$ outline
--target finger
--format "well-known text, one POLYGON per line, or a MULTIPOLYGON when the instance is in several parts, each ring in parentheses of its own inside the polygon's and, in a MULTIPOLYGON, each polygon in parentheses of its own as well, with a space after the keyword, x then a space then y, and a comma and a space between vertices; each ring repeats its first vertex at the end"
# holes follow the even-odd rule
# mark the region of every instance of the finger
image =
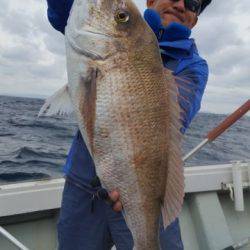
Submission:
POLYGON ((120 196, 119 192, 115 191, 113 191, 109 193, 110 199, 114 202, 118 201, 118 200, 120 196))
POLYGON ((117 201, 113 206, 113 210, 116 212, 118 212, 122 211, 122 203, 119 201, 117 201))

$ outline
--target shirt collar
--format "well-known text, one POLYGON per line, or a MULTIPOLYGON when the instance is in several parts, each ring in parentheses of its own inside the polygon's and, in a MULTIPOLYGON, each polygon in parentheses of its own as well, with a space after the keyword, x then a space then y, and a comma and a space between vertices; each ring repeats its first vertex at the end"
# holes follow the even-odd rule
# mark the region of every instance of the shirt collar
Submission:
POLYGON ((193 39, 184 39, 186 40, 170 41, 163 41, 159 42, 159 44, 160 50, 162 55, 165 55, 170 57, 174 59, 185 59, 192 58, 194 53, 198 50, 197 49, 196 47, 193 39))
POLYGON ((195 52, 196 51, 197 51, 194 40, 189 38, 191 34, 191 30, 188 28, 178 23, 173 22, 169 25, 161 30, 161 35, 162 36, 158 37, 159 45, 162 54, 170 57, 174 59, 182 59, 191 58, 195 52))
POLYGON ((167 26, 162 26, 162 21, 158 12, 153 9, 146 9, 144 13, 144 18, 145 20, 154 32, 158 40, 162 55, 165 57, 169 57, 176 60, 177 59, 192 58, 195 52, 196 48, 194 40, 189 38, 191 34, 191 29, 183 25, 176 22, 172 22, 167 26))

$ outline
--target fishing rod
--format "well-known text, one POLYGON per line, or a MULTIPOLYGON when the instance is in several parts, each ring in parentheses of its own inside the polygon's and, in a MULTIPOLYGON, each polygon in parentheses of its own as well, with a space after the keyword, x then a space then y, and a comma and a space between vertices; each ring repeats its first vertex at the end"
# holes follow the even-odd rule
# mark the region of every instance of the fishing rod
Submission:
POLYGON ((213 141, 224 132, 238 120, 245 114, 250 110, 250 99, 247 101, 240 107, 230 115, 222 122, 216 127, 209 132, 208 133, 203 141, 187 154, 183 157, 183 160, 184 162, 192 156, 207 144, 213 141))

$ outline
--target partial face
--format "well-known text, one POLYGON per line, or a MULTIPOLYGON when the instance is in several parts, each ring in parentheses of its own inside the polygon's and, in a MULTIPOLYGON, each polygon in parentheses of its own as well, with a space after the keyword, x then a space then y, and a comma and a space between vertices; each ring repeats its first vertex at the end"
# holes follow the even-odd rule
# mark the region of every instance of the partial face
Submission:
POLYGON ((166 26, 170 24, 172 22, 176 22, 186 26, 187 27, 191 29, 194 27, 197 21, 197 14, 185 8, 184 0, 147 0, 147 7, 150 8, 154 9, 160 14, 162 21, 163 25, 166 26))

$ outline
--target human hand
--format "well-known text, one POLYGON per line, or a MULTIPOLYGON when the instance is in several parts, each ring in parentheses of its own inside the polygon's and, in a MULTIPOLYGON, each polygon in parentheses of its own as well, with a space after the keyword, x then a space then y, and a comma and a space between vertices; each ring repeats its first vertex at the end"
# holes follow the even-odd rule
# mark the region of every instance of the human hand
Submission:
POLYGON ((158 40, 162 29, 164 28, 163 27, 160 16, 154 9, 146 9, 144 12, 144 18, 145 20, 154 32, 157 38, 158 40))
MULTIPOLYGON (((98 198, 105 200, 111 205, 114 211, 119 212, 122 210, 122 204, 120 200, 120 195, 118 191, 114 190, 108 193, 107 189, 101 188, 97 193, 98 198)), ((101 185, 100 179, 96 176, 91 182, 91 186, 94 188, 96 187, 100 187, 101 185)))
POLYGON ((109 197, 113 204, 112 207, 115 212, 120 212, 122 209, 122 204, 120 200, 120 195, 118 191, 114 190, 115 191, 111 191, 109 194, 109 197))

